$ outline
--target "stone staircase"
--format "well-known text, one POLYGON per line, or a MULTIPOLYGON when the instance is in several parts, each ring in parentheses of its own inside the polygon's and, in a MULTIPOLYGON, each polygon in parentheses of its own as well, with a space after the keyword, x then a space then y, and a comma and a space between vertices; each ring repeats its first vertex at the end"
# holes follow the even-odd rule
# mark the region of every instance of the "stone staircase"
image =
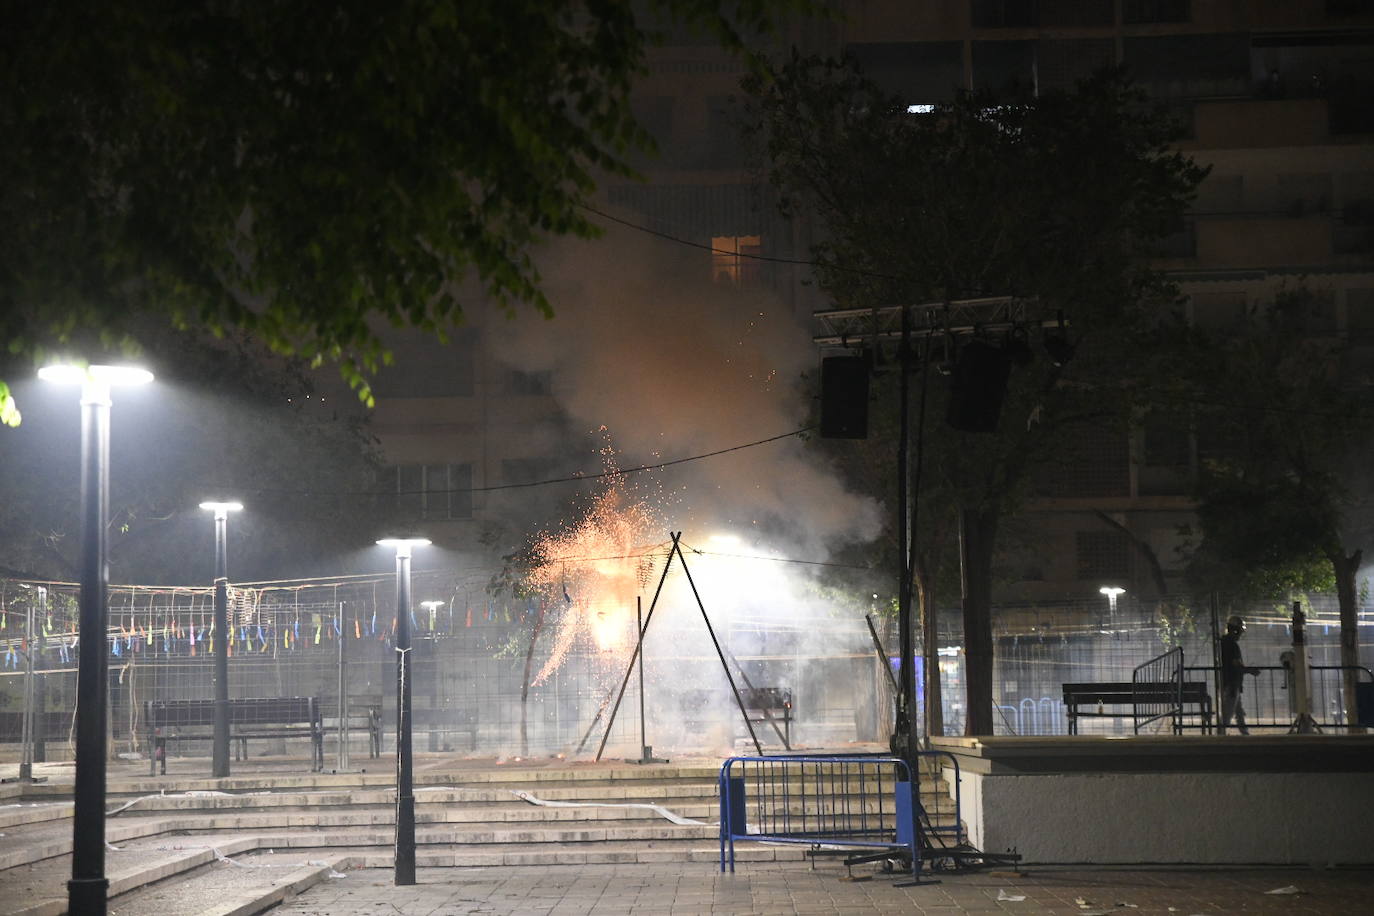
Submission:
MULTIPOLYGON (((212 779, 181 773, 158 778, 111 772, 107 789, 107 861, 112 913, 257 913, 304 887, 357 869, 393 867, 395 797, 391 772, 305 774, 281 760, 281 769, 212 779)), ((558 763, 514 766, 485 761, 455 761, 418 756, 415 774, 417 866, 439 867, 688 861, 714 870, 718 859, 717 761, 651 765, 558 763)), ((0 786, 0 915, 55 916, 65 911, 65 884, 70 868, 72 803, 69 779, 0 786)), ((737 861, 803 860, 805 847, 745 843, 736 845, 737 861)), ((950 807, 935 779, 922 779, 922 794, 929 809, 950 807)))

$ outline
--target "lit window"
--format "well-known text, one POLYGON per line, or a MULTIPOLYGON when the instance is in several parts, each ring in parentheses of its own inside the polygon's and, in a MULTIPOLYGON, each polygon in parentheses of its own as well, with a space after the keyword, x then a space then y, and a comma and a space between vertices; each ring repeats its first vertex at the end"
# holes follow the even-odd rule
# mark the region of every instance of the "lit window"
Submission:
POLYGON ((753 285, 758 282, 760 261, 756 259, 762 253, 761 236, 727 236, 713 237, 711 242, 712 254, 712 281, 738 286, 753 285))

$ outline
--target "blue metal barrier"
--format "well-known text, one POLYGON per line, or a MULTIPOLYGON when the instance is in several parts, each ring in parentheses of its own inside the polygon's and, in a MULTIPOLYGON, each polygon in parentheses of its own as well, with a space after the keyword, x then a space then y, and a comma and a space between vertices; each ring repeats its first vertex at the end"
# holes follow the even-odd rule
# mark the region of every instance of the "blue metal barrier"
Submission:
POLYGON ((725 761, 719 775, 720 805, 720 871, 735 870, 735 839, 780 843, 902 851, 909 857, 913 879, 919 877, 925 816, 908 763, 896 757, 854 756, 819 757, 777 756, 769 757, 733 757, 725 761))

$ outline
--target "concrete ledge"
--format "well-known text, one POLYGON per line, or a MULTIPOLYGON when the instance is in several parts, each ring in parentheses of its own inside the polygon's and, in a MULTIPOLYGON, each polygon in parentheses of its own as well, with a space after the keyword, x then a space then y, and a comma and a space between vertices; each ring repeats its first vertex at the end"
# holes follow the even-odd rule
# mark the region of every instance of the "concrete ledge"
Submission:
POLYGON ((1180 772, 1374 772, 1374 735, 1232 735, 1224 736, 1070 736, 1024 737, 932 738, 932 748, 957 756, 961 769, 983 773, 1158 772, 1165 770, 1180 772))
MULTIPOLYGON (((1321 736, 1131 737, 936 739, 936 748, 951 753, 958 763, 963 818, 974 846, 989 852, 1017 851, 1028 864, 1196 864, 1365 865, 1374 859, 1374 736, 1321 736)), ((953 782, 953 766, 945 774, 953 782)))

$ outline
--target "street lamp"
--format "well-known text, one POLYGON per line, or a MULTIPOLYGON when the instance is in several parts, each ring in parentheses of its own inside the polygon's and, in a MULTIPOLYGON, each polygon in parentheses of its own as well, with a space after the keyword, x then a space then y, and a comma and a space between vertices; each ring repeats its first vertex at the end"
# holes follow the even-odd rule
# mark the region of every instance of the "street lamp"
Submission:
POLYGON ((387 538, 376 541, 377 545, 395 548, 397 609, 394 642, 397 658, 397 795, 394 884, 398 886, 416 884, 416 859, 415 820, 412 778, 412 743, 409 618, 411 600, 410 561, 412 548, 430 545, 431 540, 423 538, 387 538))
MULTIPOLYGON (((435 617, 438 608, 445 606, 446 602, 442 600, 427 600, 420 602, 420 606, 426 610, 431 617, 435 617)), ((437 616, 435 622, 430 628, 433 633, 437 628, 437 616)))
POLYGON ((108 577, 107 554, 108 480, 110 389, 115 386, 150 383, 153 373, 137 367, 53 365, 40 369, 37 376, 44 381, 81 385, 81 532, 82 560, 80 585, 72 871, 68 884, 69 912, 103 916, 107 910, 108 879, 104 875, 107 726, 107 660, 106 656, 108 577))
POLYGON ((1109 612, 1114 616, 1116 609, 1118 596, 1125 593, 1125 589, 1120 587, 1112 586, 1104 586, 1099 588, 1099 592, 1107 597, 1109 605, 1109 612))
POLYGON ((215 573, 214 632, 216 636, 214 668, 214 707, 212 765, 212 775, 217 778, 230 776, 229 750, 230 728, 228 684, 228 655, 230 640, 230 631, 228 627, 227 566, 227 517, 229 512, 243 510, 240 502, 207 501, 199 504, 199 508, 214 512, 216 550, 215 573))

